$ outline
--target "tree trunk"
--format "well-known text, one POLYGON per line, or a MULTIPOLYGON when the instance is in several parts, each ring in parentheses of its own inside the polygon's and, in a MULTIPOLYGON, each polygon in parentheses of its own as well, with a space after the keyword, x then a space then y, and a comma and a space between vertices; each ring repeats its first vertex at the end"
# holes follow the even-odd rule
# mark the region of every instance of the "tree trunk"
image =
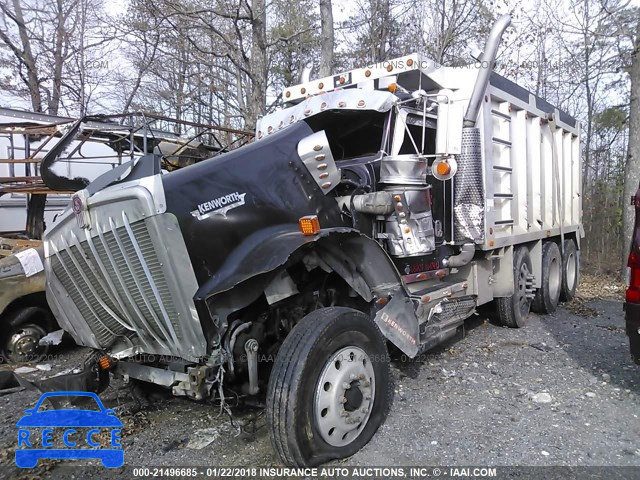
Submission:
POLYGON ((258 117, 264 115, 266 107, 267 69, 267 50, 266 27, 266 4, 265 0, 252 0, 251 4, 252 20, 251 18, 252 34, 251 56, 249 60, 251 76, 251 89, 249 93, 248 114, 245 118, 245 128, 253 129, 258 117))
POLYGON ((33 239, 41 239, 45 228, 44 221, 44 214, 47 194, 35 194, 30 196, 28 204, 27 214, 26 231, 28 238, 33 239))
MULTIPOLYGON (((64 38, 66 34, 65 29, 65 15, 64 6, 62 0, 56 0, 56 9, 55 38, 53 75, 51 96, 49 100, 48 113, 57 116, 61 99, 62 82, 63 56, 62 52, 63 48, 64 38)), ((80 67, 84 70, 84 64, 80 67)))
POLYGON ((628 253, 627 245, 629 244, 633 231, 635 210, 630 204, 631 197, 639 187, 640 175, 640 18, 636 27, 635 43, 630 71, 631 88, 630 93, 629 135, 627 159, 625 170, 625 175, 623 201, 623 233, 622 276, 626 275, 626 265, 628 253))
POLYGON ((334 33, 332 7, 331 0, 320 0, 319 4, 320 6, 321 28, 320 38, 321 54, 321 59, 319 75, 321 77, 325 77, 331 75, 333 72, 334 60, 334 33))
POLYGON ((13 0, 14 11, 22 47, 22 51, 21 60, 25 65, 27 72, 27 78, 31 102, 34 112, 42 112, 42 102, 37 68, 31 47, 31 42, 23 14, 20 0, 13 0))

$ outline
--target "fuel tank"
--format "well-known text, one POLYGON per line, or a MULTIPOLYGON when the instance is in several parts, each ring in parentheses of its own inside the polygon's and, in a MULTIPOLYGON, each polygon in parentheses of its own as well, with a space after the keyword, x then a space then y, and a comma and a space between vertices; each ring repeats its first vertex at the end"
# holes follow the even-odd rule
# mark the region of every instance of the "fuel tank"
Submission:
POLYGON ((299 122, 262 140, 233 151, 162 176, 168 211, 176 215, 189 253, 196 277, 200 285, 216 272, 230 253, 248 237, 268 228, 284 224, 297 225, 299 218, 308 215, 317 215, 322 228, 335 227, 344 225, 337 203, 331 194, 326 195, 317 184, 299 157, 297 151, 299 141, 315 132, 305 123, 299 122))

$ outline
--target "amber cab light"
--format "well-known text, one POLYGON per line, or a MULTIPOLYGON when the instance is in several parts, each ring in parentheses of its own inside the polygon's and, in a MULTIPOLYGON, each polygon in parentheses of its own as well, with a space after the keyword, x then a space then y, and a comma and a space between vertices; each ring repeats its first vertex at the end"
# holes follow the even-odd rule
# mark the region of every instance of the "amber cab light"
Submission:
POLYGON ((309 216, 301 217, 299 220, 299 226, 301 231, 303 235, 316 235, 320 230, 320 226, 318 218, 316 215, 311 215, 309 216))

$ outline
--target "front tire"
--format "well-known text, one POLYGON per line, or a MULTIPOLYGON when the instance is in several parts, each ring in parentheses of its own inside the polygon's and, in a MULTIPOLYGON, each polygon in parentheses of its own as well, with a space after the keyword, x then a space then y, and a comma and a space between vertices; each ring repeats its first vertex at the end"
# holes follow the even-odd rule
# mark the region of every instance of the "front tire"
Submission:
POLYGON ((2 319, 3 327, 3 332, 0 338, 0 346, 2 358, 8 363, 36 362, 42 360, 47 354, 49 347, 39 345, 40 339, 46 335, 52 322, 52 315, 50 311, 42 307, 25 307, 10 312, 2 319))
POLYGON ((367 315, 352 309, 341 307, 331 307, 314 311, 302 319, 287 336, 276 358, 269 382, 267 397, 267 417, 272 444, 285 464, 293 466, 313 466, 335 459, 351 456, 368 443, 387 416, 392 401, 393 387, 385 341, 377 327, 367 315))

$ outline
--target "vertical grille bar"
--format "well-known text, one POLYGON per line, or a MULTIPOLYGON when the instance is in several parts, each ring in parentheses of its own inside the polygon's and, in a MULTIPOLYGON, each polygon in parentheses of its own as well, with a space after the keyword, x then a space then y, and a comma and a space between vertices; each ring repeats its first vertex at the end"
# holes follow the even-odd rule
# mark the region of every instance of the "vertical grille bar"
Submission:
POLYGON ((125 212, 123 210, 122 216, 127 234, 129 235, 130 239, 148 282, 151 289, 155 297, 165 322, 171 333, 173 340, 177 343, 179 342, 173 325, 170 319, 153 278, 138 244, 129 224, 128 218, 125 212))
POLYGON ((77 271, 82 278, 86 286, 102 309, 124 328, 127 329, 132 329, 127 324, 122 321, 119 317, 102 299, 100 295, 96 291, 92 283, 88 278, 76 259, 72 249, 70 246, 66 250, 68 254, 70 259, 74 265, 77 271))
POLYGON ((80 297, 97 322, 99 323, 103 330, 102 334, 98 331, 98 341, 102 344, 104 340, 104 332, 105 330, 115 337, 118 334, 112 330, 106 325, 102 321, 92 306, 91 302, 87 298, 69 271, 62 259, 58 251, 54 248, 53 252, 58 262, 58 263, 63 269, 67 278, 72 284, 75 289, 75 293, 80 297))
POLYGON ((153 318, 156 324, 161 331, 164 337, 168 339, 170 335, 163 324, 159 319, 157 314, 147 298, 145 290, 140 280, 139 280, 135 270, 128 256, 119 233, 115 226, 113 218, 109 217, 109 221, 112 231, 113 236, 116 242, 128 269, 146 307, 153 318))
MULTIPOLYGON (((104 233, 98 224, 96 228, 99 240, 103 249, 119 283, 123 292, 127 299, 129 304, 133 309, 135 314, 144 326, 143 331, 151 335, 162 347, 167 348, 166 338, 159 336, 149 324, 134 299, 133 299, 125 281, 118 267, 109 245, 105 239, 104 233)), ((98 260, 100 256, 96 249, 94 253, 98 260)), ((109 277, 109 276, 105 267, 105 277, 109 277)), ((87 235, 87 239, 93 245, 90 239, 89 235, 87 235)))

